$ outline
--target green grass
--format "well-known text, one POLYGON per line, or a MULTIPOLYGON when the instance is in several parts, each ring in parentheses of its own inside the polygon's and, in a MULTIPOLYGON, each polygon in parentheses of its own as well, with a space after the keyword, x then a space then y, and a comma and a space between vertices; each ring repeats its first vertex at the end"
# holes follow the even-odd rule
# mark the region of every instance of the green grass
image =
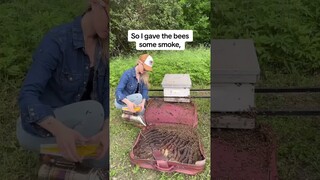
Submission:
MULTIPOLYGON (((295 0, 288 1, 270 0, 261 0, 257 1, 247 0, 236 0, 232 1, 224 0, 213 0, 211 6, 211 37, 217 39, 231 38, 238 39, 249 38, 254 40, 260 66, 263 71, 261 80, 258 85, 264 87, 320 87, 319 75, 320 55, 318 50, 320 33, 318 23, 320 15, 319 1, 295 0), (279 72, 285 72, 290 74, 279 74, 279 72)), ((278 138, 278 170, 280 179, 320 179, 320 163, 319 159, 320 149, 319 138, 320 140, 320 117, 259 117, 257 122, 265 122, 271 124, 278 138)), ((256 101, 258 108, 271 108, 276 110, 297 108, 302 109, 319 109, 320 98, 319 94, 297 95, 299 96, 287 95, 257 95, 256 101)))
MULTIPOLYGON (((256 43, 260 64, 263 70, 262 79, 257 85, 267 87, 314 86, 320 86, 320 76, 305 76, 296 72, 319 72, 319 51, 315 50, 319 43, 319 28, 317 24, 319 17, 319 2, 302 0, 302 4, 292 3, 287 6, 282 6, 290 1, 258 1, 250 3, 243 1, 218 3, 219 7, 215 7, 215 18, 212 29, 215 38, 241 38, 253 37, 256 43), (277 74, 274 69, 279 69, 284 72, 291 72, 292 75, 277 74), (264 16, 265 12, 269 15, 271 11, 272 16, 264 16), (256 16, 256 11, 263 15, 256 16), (281 18, 274 18, 279 14, 281 18), (256 9, 252 7, 259 4, 256 9), (234 6, 230 10, 228 6, 234 6), (287 7, 293 10, 287 11, 287 7), (313 27, 310 32, 309 26, 313 27)), ((0 95, 0 179, 16 180, 36 180, 39 163, 37 155, 21 149, 16 139, 16 120, 19 115, 17 100, 23 77, 30 64, 32 53, 45 33, 53 27, 62 23, 69 22, 76 16, 82 13, 85 8, 83 3, 59 0, 54 1, 36 0, 16 0, 12 1, 1 1, 0 6, 0 95)), ((271 124, 278 137, 278 171, 281 179, 320 179, 320 142, 320 121, 319 117, 259 117, 257 121, 271 124)), ((122 122, 119 118, 119 112, 114 109, 111 97, 111 120, 110 125, 111 147, 111 177, 115 178, 142 179, 136 177, 167 179, 208 179, 210 172, 210 160, 209 129, 209 115, 210 103, 205 100, 196 100, 199 113, 199 126, 198 130, 203 139, 206 154, 208 159, 205 171, 197 176, 191 177, 179 174, 167 174, 130 166, 128 154, 139 131, 137 128, 122 122)), ((177 51, 149 52, 154 56, 155 64, 154 71, 151 75, 152 88, 160 88, 161 79, 165 73, 191 73, 191 78, 197 87, 206 88, 210 85, 209 49, 199 48, 181 52, 177 51), (193 65, 193 59, 200 59, 206 62, 200 61, 193 65), (182 68, 186 62, 188 66, 182 68)), ((317 100, 307 104, 311 106, 318 105, 317 97, 306 97, 290 100, 283 96, 270 98, 268 95, 257 99, 258 107, 281 107, 281 103, 301 103, 307 100, 317 100)), ((111 86, 113 91, 122 71, 133 65, 138 55, 132 56, 115 58, 111 64, 111 86)), ((301 0, 293 0, 297 2, 301 0)))
POLYGON ((280 179, 320 179, 320 154, 319 150, 320 144, 320 122, 319 124, 320 118, 318 117, 259 117, 257 122, 265 122, 272 125, 273 129, 277 136, 278 147, 277 160, 278 173, 280 179))
MULTIPOLYGON (((182 74, 186 73, 190 74, 191 78, 193 84, 200 86, 210 86, 210 49, 201 46, 197 48, 187 49, 183 51, 157 51, 147 52, 154 58, 154 65, 153 70, 150 76, 150 82, 152 82, 152 86, 161 86, 161 82, 164 75, 169 73, 173 74, 177 73, 182 74)), ((119 79, 124 71, 129 68, 135 65, 140 54, 129 56, 122 56, 111 59, 110 70, 110 83, 111 87, 115 87, 118 83, 119 79)))
POLYGON ((171 174, 163 173, 152 170, 140 168, 136 166, 130 164, 129 153, 131 150, 140 130, 134 126, 130 124, 125 123, 121 118, 121 111, 115 109, 113 105, 114 101, 112 100, 109 102, 113 104, 111 105, 110 126, 110 177, 116 179, 169 179, 173 178, 178 179, 210 179, 210 112, 210 100, 195 100, 198 110, 199 119, 198 130, 199 135, 202 139, 205 151, 206 159, 206 167, 205 171, 196 176, 190 176, 177 173, 171 174))
POLYGON ((64 23, 70 22, 77 16, 81 15, 86 9, 86 0, 81 0, 76 2, 59 0, 54 1, 36 0, 17 0, 8 2, 10 1, 0 3, 0 48, 0 73, 6 74, 15 77, 22 77, 27 70, 31 61, 32 54, 45 34, 52 28, 64 23))
MULTIPOLYGON (((320 175, 320 161, 319 157, 320 151, 320 117, 259 117, 257 121, 271 124, 278 138, 278 147, 277 162, 280 179, 319 179, 320 175)), ((2 83, 0 87, 0 131, 1 135, 0 154, 0 179, 31 179, 35 179, 38 171, 38 156, 21 149, 18 144, 16 139, 15 130, 16 120, 18 116, 17 96, 21 86, 22 79, 9 79, 1 74, 0 79, 2 83)), ((113 101, 111 98, 111 120, 110 125, 111 155, 110 159, 111 165, 111 170, 110 175, 115 178, 126 177, 156 177, 164 179, 174 178, 181 179, 187 177, 179 174, 170 175, 130 166, 128 154, 139 131, 138 129, 130 125, 123 123, 119 117, 119 111, 116 111, 112 105, 113 101)), ((288 75, 272 73, 271 72, 259 82, 259 86, 276 87, 281 87, 298 86, 302 87, 311 86, 315 87, 320 85, 319 76, 288 75)), ((203 139, 207 157, 210 155, 209 145, 205 143, 207 141, 209 130, 201 130, 202 127, 208 127, 209 123, 206 117, 209 117, 208 111, 210 106, 208 101, 202 100, 196 100, 199 110, 199 132, 203 139)), ((272 107, 286 102, 285 96, 274 100, 277 102, 272 102, 266 97, 259 97, 257 100, 258 107, 272 107)), ((207 163, 206 171, 198 176, 204 179, 209 178, 209 167, 207 163)), ((310 103, 310 105, 315 105, 320 102, 316 101, 310 103)), ((192 179, 198 177, 188 177, 192 179)), ((303 102, 298 99, 297 102, 303 102)), ((204 86, 200 88, 208 88, 204 86)), ((113 92, 110 96, 113 97, 113 92)))
MULTIPOLYGON (((278 148, 277 159, 277 164, 279 176, 280 179, 320 179, 320 117, 278 116, 259 116, 257 120, 260 123, 267 123, 271 125, 277 137, 278 148)), ((320 93, 298 94, 282 94, 278 95, 266 94, 257 94, 256 104, 258 108, 278 110, 290 109, 311 110, 309 109, 319 110, 320 104, 320 93)), ((277 74, 269 72, 261 78, 263 79, 257 85, 265 87, 320 87, 319 76, 310 77, 298 74, 277 74)))
MULTIPOLYGON (((199 123, 197 131, 202 140, 204 146, 206 158, 206 164, 205 171, 195 176, 184 175, 179 173, 170 174, 142 168, 130 164, 129 154, 140 130, 132 125, 124 122, 121 118, 121 111, 114 108, 114 100, 115 84, 117 84, 122 73, 127 69, 134 66, 139 55, 135 55, 128 57, 118 57, 112 60, 110 65, 111 83, 112 87, 110 95, 110 118, 110 168, 111 166, 110 177, 113 179, 210 179, 210 99, 195 99, 194 101, 197 107, 199 123)), ((174 51, 150 52, 154 59, 154 70, 150 75, 150 81, 152 85, 152 88, 161 88, 161 82, 164 74, 173 73, 190 73, 193 84, 193 88, 210 88, 210 50, 202 47, 196 49, 191 49, 183 51, 174 51)), ((150 92, 150 95, 161 95, 161 93, 150 92)))
POLYGON ((21 149, 17 141, 16 136, 16 121, 19 115, 19 112, 17 102, 17 97, 21 83, 21 80, 10 80, 1 76, 0 77, 2 84, 0 87, 0 126, 1 139, 0 148, 0 179, 6 179, 10 180, 21 179, 36 179, 38 162, 38 156, 32 153, 27 152, 21 149))
POLYGON ((275 0, 232 0, 213 0, 211 6, 211 37, 215 39, 245 39, 249 38, 254 40, 261 69, 272 69, 277 72, 282 72, 293 73, 302 72, 311 74, 315 74, 319 73, 320 67, 320 62, 319 60, 320 54, 318 50, 319 46, 320 32, 319 34, 320 27, 318 23, 320 15, 320 1, 296 0, 285 1, 275 0))
POLYGON ((16 139, 16 121, 19 115, 19 111, 17 103, 17 98, 24 76, 30 65, 32 53, 38 45, 44 34, 52 28, 63 23, 72 21, 75 17, 80 15, 85 11, 86 7, 85 0, 77 2, 58 0, 54 1, 36 0, 13 0, 11 1, 1 1, 0 6, 0 79, 1 83, 0 88, 0 131, 1 135, 0 142, 0 179, 16 180, 33 180, 37 178, 38 165, 38 156, 21 149, 16 139))

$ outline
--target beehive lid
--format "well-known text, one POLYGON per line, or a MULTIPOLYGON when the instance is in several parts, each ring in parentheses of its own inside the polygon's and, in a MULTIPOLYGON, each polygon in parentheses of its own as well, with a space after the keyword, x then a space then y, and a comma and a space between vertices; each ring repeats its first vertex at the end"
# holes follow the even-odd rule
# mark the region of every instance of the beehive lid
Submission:
MULTIPOLYGON (((226 76, 230 76, 237 75, 237 81, 245 81, 243 82, 251 81, 256 81, 260 73, 260 69, 255 49, 253 40, 249 39, 228 39, 230 40, 222 39, 218 39, 216 40, 212 40, 211 44, 212 46, 211 51, 212 63, 211 68, 212 66, 212 82, 220 82, 221 78, 225 78, 226 76)), ((230 80, 226 79, 228 81, 232 81, 230 78, 230 80)))
POLYGON ((190 75, 188 74, 166 74, 163 79, 163 80, 161 84, 163 88, 177 87, 180 88, 191 88, 192 83, 191 82, 190 75))

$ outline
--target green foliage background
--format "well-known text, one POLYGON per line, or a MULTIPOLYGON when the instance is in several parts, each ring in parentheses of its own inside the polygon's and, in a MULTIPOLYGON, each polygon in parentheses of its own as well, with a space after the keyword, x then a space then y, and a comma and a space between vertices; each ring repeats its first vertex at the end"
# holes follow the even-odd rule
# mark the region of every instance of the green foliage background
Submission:
MULTIPOLYGON (((0 0, 0 80, 2 84, 0 86, 0 134, 0 142, 0 179, 37 179, 37 173, 39 168, 38 157, 36 154, 23 150, 17 141, 16 136, 16 120, 19 115, 19 108, 17 103, 17 99, 21 86, 23 80, 32 61, 32 55, 44 35, 52 28, 61 24, 71 22, 75 17, 80 15, 85 11, 87 4, 87 0, 74 1, 56 0, 0 0)), ((209 49, 198 45, 209 41, 209 20, 210 6, 202 4, 209 4, 209 0, 201 2, 197 8, 205 8, 199 10, 200 13, 193 15, 189 4, 196 2, 191 0, 175 0, 171 1, 167 0, 113 0, 111 4, 111 37, 110 41, 112 58, 111 67, 120 71, 111 71, 112 83, 113 87, 118 79, 121 73, 127 66, 120 66, 119 59, 124 59, 123 63, 130 65, 135 63, 136 53, 133 49, 134 43, 127 43, 127 30, 132 29, 194 29, 194 45, 198 47, 193 50, 186 51, 189 57, 196 56, 196 59, 202 60, 205 57, 207 64, 209 61, 209 49), (208 32, 202 36, 202 31, 208 32)), ((151 77, 154 85, 159 84, 160 80, 160 75, 166 72, 163 70, 174 72, 185 72, 186 70, 174 68, 172 66, 181 66, 188 63, 189 58, 185 55, 181 56, 176 52, 172 52, 168 54, 164 53, 163 54, 154 52, 156 56, 165 61, 156 63, 166 68, 162 70, 155 68, 156 75, 151 77), (171 62, 171 58, 179 59, 179 62, 171 62)), ((198 62, 195 60, 189 70, 194 72, 192 77, 198 85, 208 85, 209 81, 209 69, 206 65, 202 65, 198 70, 196 67, 198 62)), ((202 106, 198 108, 208 113, 209 101, 201 102, 202 106)), ((204 133, 206 138, 207 150, 209 155, 209 132, 207 129, 204 133)), ((206 180, 210 175, 210 168, 199 177, 206 180)), ((209 123, 209 115, 204 113, 202 119, 208 118, 203 123, 209 123)), ((122 132, 124 124, 118 120, 120 129, 117 133, 122 132)), ((117 152, 122 157, 127 157, 127 151, 117 152)), ((127 159, 120 159, 126 164, 118 164, 121 166, 129 166, 127 159)), ((164 173, 159 175, 160 179, 167 179, 164 173)), ((133 142, 128 140, 127 142, 131 146, 133 142)), ((204 129, 209 127, 209 125, 203 125, 204 129)), ((136 135, 127 137, 133 139, 136 135)), ((126 174, 120 170, 118 173, 126 174)), ((123 143, 119 146, 125 147, 123 143)), ((130 166, 129 171, 133 170, 130 166)), ((128 176, 129 179, 133 177, 128 176)))
POLYGON ((1 1, 0 8, 0 71, 1 77, 5 76, 18 77, 24 76, 32 59, 32 54, 46 32, 55 26, 72 21, 73 18, 81 14, 85 9, 86 4, 83 0, 76 3, 72 1, 54 0, 56 1, 32 0, 14 0, 12 1, 1 1))
MULTIPOLYGON (((211 13, 210 17, 211 25, 211 39, 228 39, 249 38, 254 40, 259 61, 262 77, 256 86, 263 87, 319 87, 320 63, 320 1, 296 0, 211 0, 211 13)), ((257 116, 257 123, 267 123, 271 125, 277 137, 278 146, 277 153, 277 166, 279 179, 319 179, 320 176, 319 149, 313 147, 319 147, 319 122, 320 118, 315 116, 308 117, 302 116, 257 116)), ((286 94, 257 94, 255 103, 258 109, 285 110, 289 109, 304 110, 319 110, 319 93, 313 94, 291 94, 290 96, 286 94)))
POLYGON ((210 34, 209 18, 210 12, 210 0, 137 0, 133 1, 129 0, 115 0, 111 2, 111 26, 110 49, 110 53, 113 55, 126 54, 135 52, 135 44, 127 42, 127 33, 129 29, 151 30, 182 29, 193 30, 194 36, 193 45, 204 44, 209 44, 210 34))
MULTIPOLYGON (((134 127, 130 124, 125 123, 121 117, 122 112, 115 108, 114 104, 115 90, 120 78, 124 71, 135 66, 138 57, 140 53, 128 56, 124 55, 113 57, 110 63, 110 168, 110 179, 159 179, 163 180, 176 179, 188 179, 192 180, 201 179, 210 179, 210 150, 210 99, 193 99, 193 101, 197 107, 198 123, 197 131, 204 147, 204 151, 206 156, 206 163, 204 171, 194 176, 191 176, 179 173, 163 173, 130 165, 130 160, 128 154, 140 130, 140 129, 134 127)), ((161 83, 165 74, 178 73, 180 74, 189 73, 192 80, 192 88, 210 88, 210 48, 199 46, 201 47, 187 49, 183 51, 155 51, 149 52, 154 59, 154 63, 153 70, 150 74, 151 89, 162 89, 161 83)), ((196 96, 208 96, 210 92, 190 92, 196 96)), ((159 96, 163 95, 163 92, 153 92, 149 91, 149 96, 159 96)))
POLYGON ((319 22, 320 18, 320 1, 296 0, 232 0, 212 0, 211 22, 211 35, 213 39, 229 38, 251 38, 254 40, 260 64, 262 70, 285 73, 299 73, 312 75, 320 73, 320 26, 319 22))
MULTIPOLYGON (((210 49, 202 46, 197 48, 187 49, 183 51, 161 51, 149 52, 155 60, 155 64, 153 70, 150 74, 150 81, 152 86, 151 88, 161 88, 161 83, 165 74, 189 74, 193 84, 192 86, 201 87, 210 87, 210 49)), ((110 88, 115 88, 118 84, 121 76, 125 70, 131 68, 135 65, 140 54, 128 56, 120 56, 113 58, 110 64, 110 88)))
MULTIPOLYGON (((87 4, 87 0, 73 1, 69 1, 57 0, 53 1, 39 0, 14 0, 10 1, 2 0, 0 4, 0 75, 14 78, 18 77, 22 78, 27 71, 32 59, 32 54, 42 38, 50 29, 63 23, 71 22, 75 17, 80 15, 85 11, 87 4)), ((194 40, 193 45, 208 43, 210 36, 209 24, 210 0, 198 0, 194 1, 190 0, 137 0, 133 1, 129 0, 111 0, 110 16, 111 18, 110 51, 111 55, 129 54, 135 52, 135 44, 127 42, 127 31, 131 29, 189 29, 194 30, 194 40), (194 11, 200 11, 194 15, 194 11), (196 5, 194 8, 189 8, 196 5)))

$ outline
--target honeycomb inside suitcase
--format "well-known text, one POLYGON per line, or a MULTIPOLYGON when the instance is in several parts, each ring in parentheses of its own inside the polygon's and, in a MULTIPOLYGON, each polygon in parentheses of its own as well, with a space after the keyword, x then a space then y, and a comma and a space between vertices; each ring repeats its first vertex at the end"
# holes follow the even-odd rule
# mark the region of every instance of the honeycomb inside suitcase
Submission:
POLYGON ((137 158, 144 159, 153 159, 153 150, 159 150, 165 158, 169 161, 182 163, 189 164, 193 164, 204 159, 200 150, 198 134, 197 136, 196 130, 191 127, 182 125, 159 125, 157 126, 148 127, 141 132, 140 138, 136 145, 133 149, 133 152, 137 158))

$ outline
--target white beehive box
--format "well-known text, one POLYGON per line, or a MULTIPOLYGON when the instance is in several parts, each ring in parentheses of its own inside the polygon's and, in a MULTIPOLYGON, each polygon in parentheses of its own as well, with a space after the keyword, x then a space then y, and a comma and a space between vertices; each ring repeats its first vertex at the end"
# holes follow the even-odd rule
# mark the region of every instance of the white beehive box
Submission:
POLYGON ((189 74, 166 74, 163 79, 162 83, 161 84, 163 88, 164 97, 164 101, 173 102, 190 102, 190 90, 192 85, 191 80, 189 74))
POLYGON ((211 111, 216 112, 227 112, 250 111, 250 109, 255 107, 254 99, 254 87, 256 82, 259 78, 260 70, 257 58, 253 41, 244 39, 242 40, 212 40, 211 53, 212 60, 211 69, 212 67, 211 76, 212 87, 211 94, 212 100, 211 111))

